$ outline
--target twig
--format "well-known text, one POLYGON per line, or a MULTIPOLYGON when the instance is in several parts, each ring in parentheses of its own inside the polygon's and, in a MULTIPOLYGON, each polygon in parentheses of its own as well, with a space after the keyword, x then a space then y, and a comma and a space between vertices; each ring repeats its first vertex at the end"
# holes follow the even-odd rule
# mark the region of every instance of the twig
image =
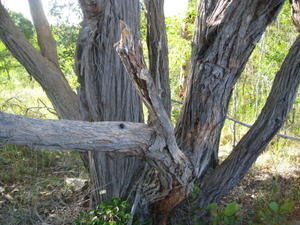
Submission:
POLYGON ((47 111, 56 116, 57 116, 57 115, 56 111, 52 108, 48 107, 40 98, 38 98, 38 102, 40 102, 43 106, 44 104, 44 106, 47 110, 47 111))

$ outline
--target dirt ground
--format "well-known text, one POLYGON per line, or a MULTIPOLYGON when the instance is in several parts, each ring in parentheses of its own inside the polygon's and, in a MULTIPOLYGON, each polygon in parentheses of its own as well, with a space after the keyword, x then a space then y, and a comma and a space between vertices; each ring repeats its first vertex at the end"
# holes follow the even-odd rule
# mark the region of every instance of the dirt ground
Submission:
MULTIPOLYGON (((50 225, 61 225, 72 224, 75 218, 79 216, 80 212, 84 212, 89 209, 90 203, 90 186, 88 181, 80 185, 74 185, 67 183, 68 179, 73 178, 83 180, 88 180, 88 175, 85 171, 78 155, 74 153, 64 152, 53 153, 33 151, 27 149, 13 148, 9 146, 0 150, 0 224, 11 225, 33 225, 37 224, 50 225)), ((263 154, 241 183, 227 196, 220 201, 220 206, 235 201, 241 206, 240 214, 244 221, 240 224, 247 224, 247 221, 255 221, 257 216, 258 211, 271 201, 275 201, 280 203, 286 200, 293 201, 295 205, 288 218, 290 224, 300 224, 300 149, 296 146, 288 146, 285 151, 270 150, 263 154)))

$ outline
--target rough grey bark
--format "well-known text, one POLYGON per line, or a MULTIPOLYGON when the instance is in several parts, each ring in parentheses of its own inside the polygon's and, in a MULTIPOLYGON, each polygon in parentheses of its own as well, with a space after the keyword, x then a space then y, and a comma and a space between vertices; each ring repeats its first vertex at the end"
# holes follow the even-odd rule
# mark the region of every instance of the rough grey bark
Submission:
POLYGON ((300 32, 300 1, 298 0, 290 0, 290 2, 292 6, 291 15, 292 13, 292 19, 295 26, 298 32, 300 32))
POLYGON ((182 112, 179 120, 177 124, 176 135, 179 145, 192 159, 197 176, 201 177, 206 170, 210 165, 216 166, 218 162, 218 149, 220 136, 226 115, 229 101, 233 87, 240 75, 252 51, 268 24, 274 20, 282 6, 284 0, 268 0, 263 2, 259 0, 234 1, 226 0, 222 0, 214 1, 207 0, 200 1, 195 36, 194 35, 192 54, 192 66, 188 84, 187 94, 182 112))
POLYGON ((36 79, 43 88, 52 103, 60 118, 78 120, 82 118, 79 110, 79 102, 77 96, 72 90, 60 69, 53 63, 39 53, 28 41, 22 33, 16 27, 10 19, 8 14, 0 1, 0 38, 16 59, 23 65, 30 75, 36 79))
MULTIPOLYGON (((152 125, 155 129, 157 133, 157 137, 155 137, 154 143, 156 144, 156 148, 160 149, 162 155, 167 154, 163 156, 161 162, 156 161, 155 164, 166 164, 165 166, 161 166, 161 168, 165 167, 166 170, 174 176, 181 185, 184 185, 188 192, 189 187, 188 185, 191 175, 192 175, 191 168, 189 161, 177 146, 174 130, 173 126, 164 107, 158 91, 150 73, 146 67, 140 42, 134 41, 132 34, 127 25, 121 22, 123 28, 121 32, 121 39, 118 44, 116 49, 126 69, 131 80, 144 103, 147 107, 151 116, 155 121, 152 125)), ((166 188, 170 188, 173 182, 173 178, 166 188)), ((153 149, 153 151, 157 151, 157 149, 153 149)))
MULTIPOLYGON (((143 122, 143 117, 142 106, 139 98, 132 86, 121 61, 112 46, 118 41, 120 35, 119 20, 126 21, 133 29, 135 38, 139 38, 139 0, 125 0, 101 1, 81 0, 80 2, 84 15, 82 26, 78 39, 76 57, 76 69, 80 85, 79 92, 81 103, 81 110, 86 121, 124 121, 143 122)), ((130 158, 115 158, 111 154, 99 153, 90 153, 90 170, 92 177, 95 190, 106 190, 106 194, 98 195, 99 191, 95 192, 96 203, 102 200, 107 200, 115 197, 126 198, 135 184, 135 177, 144 165, 139 159, 130 158)))
POLYGON ((233 188, 244 176, 260 154, 264 151, 268 144, 283 125, 292 106, 295 99, 300 82, 300 37, 299 35, 296 41, 295 41, 275 78, 271 91, 264 107, 255 123, 247 133, 240 141, 226 160, 211 174, 203 180, 203 185, 201 189, 201 193, 198 199, 200 207, 204 207, 211 202, 216 202, 233 188))
MULTIPOLYGON (((97 200, 128 196, 131 188, 139 186, 143 196, 153 207, 153 224, 166 225, 173 209, 187 197, 195 181, 202 181, 202 191, 198 199, 199 207, 203 207, 212 201, 216 201, 232 188, 244 175, 278 130, 282 125, 290 109, 300 81, 299 71, 300 63, 300 42, 298 38, 277 75, 268 100, 259 118, 226 160, 209 174, 205 174, 212 161, 217 162, 220 133, 223 125, 232 88, 238 78, 254 47, 269 23, 274 20, 284 0, 244 0, 220 0, 216 1, 204 0, 200 2, 197 28, 194 40, 192 59, 192 68, 189 81, 188 93, 176 132, 176 136, 167 111, 163 105, 154 76, 146 68, 137 31, 138 20, 138 1, 120 0, 80 0, 85 16, 79 36, 76 59, 76 67, 80 83, 81 111, 85 120, 91 121, 114 120, 129 120, 138 121, 142 120, 140 102, 129 81, 131 81, 147 107, 154 121, 149 127, 140 123, 112 122, 89 123, 85 122, 37 120, 0 113, 0 142, 58 149, 69 148, 75 150, 89 150, 91 175, 96 189, 97 200), (137 179, 134 172, 145 164, 137 159, 111 159, 116 153, 131 156, 135 155, 144 158, 150 168, 141 179, 137 179), (115 45, 128 74, 113 49, 115 45), (98 191, 104 189, 108 192, 101 196, 98 191), (43 127, 45 134, 40 134, 43 127)), ((31 61, 36 58, 41 62, 48 61, 25 43, 6 16, 0 13, 0 37, 21 62, 28 63, 33 75, 47 88, 43 77, 36 71, 43 71, 31 61), (14 43, 20 39, 22 44, 14 43)), ((294 0, 294 24, 299 25, 299 0, 294 0)), ((160 17, 153 16, 154 25, 160 17)), ((45 89, 51 93, 52 89, 45 89)), ((1 12, 6 10, 0 7, 1 12)))
POLYGON ((0 122, 1 126, 0 133, 0 143, 20 145, 24 145, 35 148, 55 150, 72 150, 81 152, 84 151, 95 151, 124 153, 123 155, 144 157, 151 143, 151 139, 155 132, 153 129, 142 123, 120 122, 90 122, 66 120, 50 120, 30 118, 0 112, 0 122))
POLYGON ((133 35, 127 25, 121 22, 121 38, 116 49, 128 73, 131 80, 144 103, 147 106, 151 120, 151 125, 157 133, 152 139, 153 144, 149 149, 149 153, 155 155, 158 153, 157 158, 147 160, 152 167, 147 173, 147 177, 152 177, 151 181, 147 179, 149 183, 145 182, 143 189, 144 197, 148 202, 152 203, 153 224, 166 224, 169 216, 175 206, 181 202, 190 191, 193 183, 192 174, 193 169, 189 161, 177 146, 174 130, 168 115, 158 91, 152 76, 146 67, 140 42, 134 40, 133 35))
POLYGON ((169 70, 168 47, 166 29, 165 22, 164 11, 164 0, 144 0, 145 5, 146 9, 145 13, 147 21, 147 42, 149 57, 149 70, 152 77, 154 81, 159 95, 162 100, 164 106, 167 113, 170 118, 171 110, 171 96, 169 78, 169 70))

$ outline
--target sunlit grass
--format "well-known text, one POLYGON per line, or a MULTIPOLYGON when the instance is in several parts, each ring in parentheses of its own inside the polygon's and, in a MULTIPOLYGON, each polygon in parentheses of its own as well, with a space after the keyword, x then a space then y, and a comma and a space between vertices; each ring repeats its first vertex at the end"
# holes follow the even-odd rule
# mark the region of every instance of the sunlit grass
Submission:
POLYGON ((46 118, 53 119, 58 118, 53 114, 54 110, 47 96, 41 87, 33 82, 28 85, 21 84, 17 82, 14 88, 4 88, 4 87, 0 89, 0 110, 7 113, 17 114, 24 115, 31 117, 46 118))

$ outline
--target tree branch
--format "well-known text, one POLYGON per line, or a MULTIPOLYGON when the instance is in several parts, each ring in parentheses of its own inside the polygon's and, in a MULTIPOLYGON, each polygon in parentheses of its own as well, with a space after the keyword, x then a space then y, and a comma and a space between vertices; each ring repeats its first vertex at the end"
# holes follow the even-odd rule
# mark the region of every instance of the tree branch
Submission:
POLYGON ((0 143, 4 143, 32 147, 41 149, 58 150, 91 151, 111 152, 118 153, 123 153, 127 155, 143 157, 151 144, 151 138, 154 134, 154 130, 150 128, 146 125, 141 123, 121 122, 89 122, 66 120, 53 120, 26 118, 26 117, 4 113, 0 112, 0 122, 1 126, 0 133, 0 143))
POLYGON ((183 163, 184 156, 178 148, 175 139, 173 127, 167 113, 159 96, 157 89, 153 80, 149 72, 146 67, 140 43, 135 43, 130 30, 126 24, 121 21, 121 39, 117 44, 116 49, 137 91, 142 99, 149 110, 150 116, 153 116, 153 121, 157 120, 159 123, 155 124, 160 131, 162 135, 166 138, 166 143, 174 158, 177 163, 183 163))
POLYGON ((176 135, 179 146, 192 160, 195 167, 197 176, 201 177, 208 167, 215 167, 218 163, 218 150, 221 131, 225 121, 232 89, 239 77, 253 49, 268 25, 275 19, 285 0, 267 0, 263 2, 260 0, 247 0, 243 1, 235 0, 218 0, 216 1, 204 0, 200 2, 195 35, 193 41, 192 60, 192 66, 188 84, 187 94, 181 115, 176 127, 176 135))
POLYGON ((169 77, 169 68, 168 49, 166 29, 165 23, 164 10, 164 0, 144 0, 146 8, 147 28, 147 44, 149 52, 149 67, 150 73, 154 81, 159 95, 162 101, 166 111, 169 117, 171 112, 171 99, 169 77))
MULTIPOLYGON (((226 116, 226 119, 230 120, 236 123, 245 127, 251 128, 253 126, 251 125, 246 123, 238 120, 232 117, 228 116, 226 116)), ((277 132, 276 136, 286 139, 288 139, 294 141, 300 141, 300 138, 286 135, 278 133, 277 132)), ((171 99, 172 102, 179 104, 183 104, 183 102, 177 100, 171 99)))
POLYGON ((103 5, 103 0, 79 0, 80 5, 83 12, 84 18, 86 20, 94 19, 98 17, 99 17, 101 9, 100 5, 103 5))
POLYGON ((70 87, 67 81, 59 68, 54 64, 40 54, 29 42, 25 37, 22 32, 18 30, 11 20, 6 10, 0 2, 0 38, 16 59, 23 65, 30 75, 34 77, 40 84, 43 88, 51 101, 60 118, 77 120, 82 118, 79 109, 79 102, 77 97, 70 87))
POLYGON ((247 133, 240 141, 225 161, 211 174, 203 180, 203 185, 201 193, 199 197, 200 207, 204 207, 208 203, 217 201, 228 192, 241 180, 260 154, 264 151, 268 144, 282 126, 283 125, 292 106, 297 93, 300 81, 300 37, 299 35, 296 41, 295 41, 276 76, 270 93, 265 105, 256 121, 247 133))
POLYGON ((298 32, 300 32, 300 1, 298 0, 290 0, 292 7, 292 19, 295 26, 298 32))
POLYGON ((57 53, 56 42, 53 36, 47 19, 44 13, 43 7, 41 1, 39 0, 28 0, 30 7, 31 14, 35 28, 37 33, 38 43, 41 50, 41 54, 50 61, 54 63, 58 68, 59 66, 58 60, 57 56, 57 53))
MULTIPOLYGON (((150 115, 157 134, 152 150, 152 154, 156 154, 159 150, 161 156, 157 158, 156 162, 152 162, 162 171, 162 175, 166 175, 171 174, 176 177, 177 181, 186 188, 188 193, 190 191, 192 180, 192 168, 190 162, 177 146, 173 127, 167 113, 159 96, 153 80, 149 72, 146 67, 143 56, 141 44, 137 42, 135 42, 130 30, 126 24, 121 21, 120 23, 121 31, 121 38, 119 42, 114 45, 116 45, 116 49, 125 67, 134 86, 147 107, 150 115)), ((164 188, 170 188, 169 186, 164 188)), ((173 185, 171 181, 171 186, 173 185)))

